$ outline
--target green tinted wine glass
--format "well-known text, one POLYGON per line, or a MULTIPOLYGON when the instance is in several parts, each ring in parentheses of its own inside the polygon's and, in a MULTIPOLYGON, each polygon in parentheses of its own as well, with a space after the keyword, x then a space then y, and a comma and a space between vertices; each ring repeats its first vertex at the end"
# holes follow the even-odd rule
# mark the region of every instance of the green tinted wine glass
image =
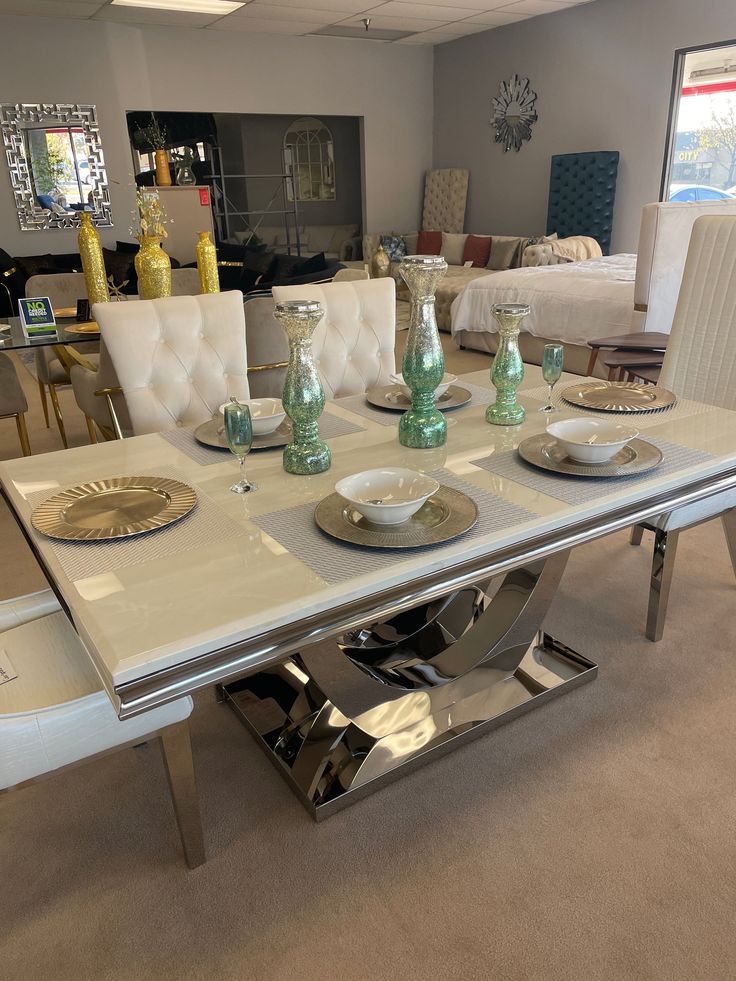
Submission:
POLYGON ((548 344, 544 347, 542 363, 542 374, 544 379, 548 386, 548 403, 538 410, 547 413, 558 411, 558 409, 552 402, 552 395, 554 386, 561 376, 563 368, 564 351, 562 344, 548 344))
POLYGON ((257 491, 257 484, 247 481, 244 464, 246 455, 251 449, 253 438, 252 422, 249 407, 240 403, 232 396, 230 402, 225 406, 224 411, 225 432, 229 448, 239 461, 240 479, 229 489, 235 493, 242 494, 257 491))

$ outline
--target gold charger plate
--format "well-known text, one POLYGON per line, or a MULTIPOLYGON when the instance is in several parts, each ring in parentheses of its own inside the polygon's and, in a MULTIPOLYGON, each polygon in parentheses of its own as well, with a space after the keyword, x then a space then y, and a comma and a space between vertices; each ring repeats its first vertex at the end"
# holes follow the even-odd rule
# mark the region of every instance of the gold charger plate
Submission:
MULTIPOLYGON (((411 408, 411 401, 404 393, 398 384, 383 386, 377 386, 367 391, 366 398, 369 403, 379 408, 403 412, 411 408)), ((470 391, 457 385, 451 385, 441 397, 435 401, 435 407, 443 411, 459 407, 468 403, 472 397, 470 391)))
POLYGON ((70 325, 61 328, 65 333, 82 334, 95 334, 99 335, 100 329, 97 323, 93 321, 83 323, 70 325))
MULTIPOLYGON (((224 429, 224 422, 217 417, 202 424, 194 430, 194 438, 201 444, 212 448, 225 450, 229 452, 229 448, 224 429)), ((291 421, 286 417, 273 433, 262 435, 254 435, 251 451, 260 450, 275 447, 284 446, 291 442, 293 433, 291 421)))
POLYGON ((538 468, 562 474, 585 477, 622 477, 638 475, 653 469, 663 460, 663 453, 654 445, 639 438, 633 439, 607 462, 598 464, 590 464, 578 463, 570 458, 555 438, 546 432, 526 439, 519 444, 518 453, 525 461, 538 468))
POLYGON ((53 311, 55 317, 61 319, 73 318, 77 316, 77 306, 72 307, 68 307, 54 308, 53 311))
POLYGON ((169 478, 145 476, 107 478, 75 486, 53 496, 36 507, 31 518, 34 527, 48 537, 67 540, 88 541, 110 540, 133 536, 158 529, 179 520, 191 511, 197 500, 195 491, 186 484, 169 478))
POLYGON ((676 396, 670 391, 661 387, 633 382, 615 382, 601 381, 569 386, 560 394, 564 401, 581 408, 607 412, 630 413, 653 412, 668 408, 676 402, 676 396))
POLYGON ((339 494, 334 493, 323 499, 317 506, 314 513, 315 522, 327 535, 342 541, 371 548, 405 549, 437 544, 449 541, 467 532, 477 522, 478 512, 475 502, 466 495, 442 484, 438 491, 407 521, 395 526, 385 526, 370 522, 339 494))

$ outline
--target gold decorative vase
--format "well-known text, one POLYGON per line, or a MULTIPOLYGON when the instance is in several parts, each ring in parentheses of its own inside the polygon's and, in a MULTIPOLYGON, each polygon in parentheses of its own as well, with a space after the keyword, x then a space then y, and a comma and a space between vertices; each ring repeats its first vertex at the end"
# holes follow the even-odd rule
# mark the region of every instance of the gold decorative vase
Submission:
POLYGON ((78 244, 90 308, 94 303, 109 302, 109 295, 107 279, 102 250, 99 235, 91 219, 91 213, 83 211, 80 215, 80 226, 78 236, 78 244))
POLYGON ((371 278, 384 278, 388 276, 390 271, 390 259, 381 243, 373 254, 371 262, 371 278))
POLYGON ((161 247, 161 237, 155 236, 141 235, 139 238, 140 248, 135 257, 134 263, 138 279, 138 290, 140 298, 148 300, 171 296, 172 288, 170 258, 161 247))
POLYGON ((199 240, 196 247, 196 256, 201 294, 220 292, 216 247, 211 240, 207 231, 200 231, 199 240))
POLYGON ((172 185, 172 180, 167 152, 165 149, 157 149, 154 154, 155 158, 155 177, 157 186, 167 187, 172 185))

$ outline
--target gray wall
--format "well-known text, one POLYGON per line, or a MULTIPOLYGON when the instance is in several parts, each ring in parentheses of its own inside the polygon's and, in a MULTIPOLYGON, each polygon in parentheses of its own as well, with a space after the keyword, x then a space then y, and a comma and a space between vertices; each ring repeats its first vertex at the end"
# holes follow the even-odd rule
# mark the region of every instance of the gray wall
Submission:
POLYGON ((658 199, 665 144, 674 52, 678 48, 736 38, 736 2, 730 0, 598 0, 587 4, 444 44, 435 49, 434 167, 466 167, 471 170, 467 231, 503 234, 539 234, 545 230, 551 154, 592 150, 619 150, 621 155, 612 251, 636 251, 642 205, 658 199), (538 95, 539 120, 533 129, 533 139, 519 151, 506 153, 493 140, 490 102, 500 82, 515 73, 528 76, 538 95))
MULTIPOLYGON (((363 117, 365 152, 365 209, 367 230, 417 227, 420 214, 425 170, 432 166, 432 51, 430 47, 373 43, 324 37, 285 37, 201 30, 130 26, 102 22, 45 18, 0 16, 0 36, 3 40, 0 62, 0 102, 77 102, 97 104, 108 175, 112 182, 113 229, 100 229, 104 244, 127 238, 135 202, 125 110, 138 109, 342 116, 363 117)), ((76 233, 63 231, 20 232, 6 167, 0 164, 0 246, 15 255, 76 250, 76 233)))
MULTIPOLYGON (((331 130, 334 146, 336 199, 332 201, 298 203, 300 224, 356 224, 362 227, 360 120, 356 118, 328 116, 317 113, 306 113, 319 119, 331 130)), ((284 135, 296 116, 264 116, 250 115, 242 118, 243 147, 247 174, 281 173, 282 168, 282 151, 284 135)), ((248 184, 248 199, 252 208, 265 208, 273 192, 275 181, 251 180, 248 184)), ((266 217, 264 225, 279 224, 266 217)))

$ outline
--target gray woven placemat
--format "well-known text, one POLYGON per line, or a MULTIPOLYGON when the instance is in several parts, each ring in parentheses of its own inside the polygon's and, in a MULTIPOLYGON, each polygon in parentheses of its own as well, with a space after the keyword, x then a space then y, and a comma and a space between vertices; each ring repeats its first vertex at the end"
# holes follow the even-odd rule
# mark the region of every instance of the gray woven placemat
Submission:
POLYGON ((540 470, 523 461, 516 451, 507 451, 470 461, 475 466, 571 505, 586 504, 611 493, 617 488, 647 481, 655 477, 660 478, 697 464, 706 462, 715 458, 711 454, 689 448, 650 436, 649 441, 658 447, 664 455, 662 463, 654 470, 642 474, 625 477, 592 478, 584 477, 570 477, 540 470))
MULTIPOLYGON (((570 385, 562 385, 553 391, 552 404, 561 410, 602 419, 621 421, 623 419, 639 430, 645 429, 712 411, 715 407, 686 399, 681 399, 668 408, 652 412, 634 413, 628 412, 616 413, 595 411, 572 405, 562 399, 562 391, 570 385)), ((548 387, 543 386, 518 393, 546 404, 548 397, 548 387)), ((581 379, 581 384, 590 381, 600 381, 600 379, 581 379)))
MULTIPOLYGON (((194 430, 190 427, 161 431, 159 435, 199 464, 205 466, 224 462, 227 457, 224 451, 208 447, 198 443, 193 434, 194 430)), ((323 439, 329 439, 344 435, 365 431, 363 427, 332 413, 324 412, 319 421, 319 431, 323 439)))
MULTIPOLYGON (((336 403, 361 416, 385 426, 397 425, 401 415, 399 411, 377 408, 367 402, 364 395, 346 396, 335 401, 336 403)), ((483 387, 460 380, 456 385, 467 390, 471 393, 471 400, 463 406, 447 411, 451 413, 473 406, 486 406, 495 400, 495 389, 483 387)))
MULTIPOLYGON (((314 501, 257 517, 252 520, 270 536, 287 548, 289 552, 307 565, 329 584, 340 583, 346 579, 378 571, 388 566, 394 567, 421 553, 441 549, 457 541, 402 551, 391 549, 371 550, 333 539, 320 531, 314 520, 314 510, 318 502, 314 501)), ((478 522, 463 537, 466 541, 531 520, 536 515, 526 509, 457 478, 446 470, 438 470, 430 474, 438 481, 472 497, 478 508, 478 522)))
MULTIPOLYGON (((59 560, 66 575, 72 580, 78 580, 149 562, 153 560, 208 546, 220 542, 231 541, 234 537, 244 535, 245 531, 216 505, 200 488, 195 486, 198 502, 190 513, 172 525, 135 537, 114 541, 80 542, 47 539, 59 560)), ((160 468, 154 471, 145 471, 141 475, 167 477, 191 484, 181 472, 167 468, 160 468)), ((32 508, 59 492, 41 491, 27 496, 32 508)), ((96 473, 88 479, 93 480, 119 476, 119 471, 104 474, 96 473)))

